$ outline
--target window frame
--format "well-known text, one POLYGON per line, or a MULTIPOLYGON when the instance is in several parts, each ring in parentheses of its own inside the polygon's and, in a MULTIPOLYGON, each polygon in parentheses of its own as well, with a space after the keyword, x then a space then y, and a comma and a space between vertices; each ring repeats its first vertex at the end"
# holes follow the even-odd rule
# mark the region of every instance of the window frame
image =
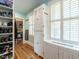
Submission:
MULTIPOLYGON (((52 40, 55 40, 61 42, 72 44, 79 45, 79 41, 77 42, 68 40, 64 40, 63 36, 64 37, 63 33, 64 35, 64 30, 63 25, 64 27, 64 21, 68 20, 79 19, 79 16, 75 17, 65 18, 64 17, 63 4, 63 0, 59 0, 61 4, 60 3, 61 7, 60 6, 61 10, 60 12, 61 14, 61 21, 60 19, 52 20, 51 19, 52 15, 51 14, 51 6, 53 3, 52 4, 53 0, 52 2, 49 2, 49 8, 50 14, 49 12, 50 16, 49 15, 50 19, 50 23, 55 22, 58 21, 60 21, 61 25, 60 23, 60 40, 56 39, 51 37, 52 40), (63 12, 62 13, 62 11, 63 11, 63 12)), ((52 25, 50 24, 50 28, 52 25)), ((54 1, 54 2, 55 2, 56 1, 54 1)))

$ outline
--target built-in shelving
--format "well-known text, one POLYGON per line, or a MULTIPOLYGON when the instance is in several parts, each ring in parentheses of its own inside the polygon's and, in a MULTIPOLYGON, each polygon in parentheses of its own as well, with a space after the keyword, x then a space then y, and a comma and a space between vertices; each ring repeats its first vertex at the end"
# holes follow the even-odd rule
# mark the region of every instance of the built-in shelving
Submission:
POLYGON ((0 8, 3 9, 13 10, 13 8, 7 6, 1 5, 0 4, 0 8))
POLYGON ((1 44, 12 43, 14 41, 6 41, 8 42, 4 42, 0 43, 1 44))
POLYGON ((10 17, 0 16, 1 19, 12 19, 14 18, 10 17))
POLYGON ((16 43, 23 39, 23 19, 19 18, 15 18, 16 20, 16 26, 15 30, 16 28, 15 38, 16 42, 15 40, 16 43))
POLYGON ((14 52, 12 51, 10 52, 5 52, 1 54, 0 55, 1 56, 5 55, 9 53, 14 52))
MULTIPOLYGON (((6 3, 3 5, 0 4, 0 58, 2 59, 13 59, 13 25, 14 27, 13 22, 14 24, 13 19, 13 8, 6 6, 7 3, 6 3), (4 25, 5 22, 7 25, 4 25), (3 58, 3 56, 4 56, 4 57, 3 58), (10 55, 10 58, 9 57, 10 55), (7 57, 8 57, 9 58, 7 58, 7 57)), ((12 6, 12 2, 11 4, 10 6, 12 6)), ((9 1, 11 2, 13 1, 9 1)))
POLYGON ((0 26, 1 27, 5 27, 9 28, 13 26, 0 26))
POLYGON ((14 33, 0 33, 0 35, 9 35, 14 33))

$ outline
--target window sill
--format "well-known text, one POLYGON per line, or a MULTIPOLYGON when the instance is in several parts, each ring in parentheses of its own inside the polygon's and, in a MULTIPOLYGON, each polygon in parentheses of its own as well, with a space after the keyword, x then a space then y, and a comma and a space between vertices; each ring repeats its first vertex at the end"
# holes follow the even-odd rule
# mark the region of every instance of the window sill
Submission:
POLYGON ((46 42, 52 44, 59 46, 70 49, 74 50, 79 51, 79 46, 77 46, 73 44, 66 43, 54 40, 43 40, 46 42))

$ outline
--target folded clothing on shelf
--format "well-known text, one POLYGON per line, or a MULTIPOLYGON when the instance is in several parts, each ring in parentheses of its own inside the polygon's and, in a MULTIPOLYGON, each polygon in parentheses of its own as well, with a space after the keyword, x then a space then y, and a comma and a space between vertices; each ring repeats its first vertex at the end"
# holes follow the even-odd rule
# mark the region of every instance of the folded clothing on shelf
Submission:
POLYGON ((10 7, 12 7, 13 2, 11 1, 13 0, 0 0, 0 4, 3 5, 10 7))

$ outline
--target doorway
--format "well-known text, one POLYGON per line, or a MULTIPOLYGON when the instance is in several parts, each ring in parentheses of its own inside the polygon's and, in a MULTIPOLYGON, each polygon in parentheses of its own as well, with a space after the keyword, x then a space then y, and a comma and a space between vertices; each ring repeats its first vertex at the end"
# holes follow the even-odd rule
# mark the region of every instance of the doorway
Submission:
POLYGON ((15 18, 15 45, 23 42, 23 19, 19 18, 15 18))

